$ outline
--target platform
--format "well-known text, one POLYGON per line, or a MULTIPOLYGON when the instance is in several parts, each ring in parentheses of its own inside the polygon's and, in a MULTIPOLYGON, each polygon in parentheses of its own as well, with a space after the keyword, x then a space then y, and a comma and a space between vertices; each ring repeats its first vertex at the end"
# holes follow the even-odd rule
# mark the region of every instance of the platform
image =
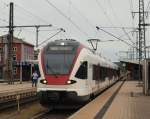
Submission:
MULTIPOLYGON (((147 96, 143 95, 143 88, 141 84, 139 86, 139 82, 137 81, 125 81, 120 89, 116 94, 115 96, 113 94, 108 94, 111 92, 117 92, 115 91, 118 87, 119 86, 112 86, 114 87, 107 90, 109 91, 103 92, 105 93, 101 95, 81 109, 76 113, 69 118, 70 119, 78 119, 82 118, 91 119, 149 119, 150 115, 150 96, 147 96), (111 100, 110 102, 110 98, 113 98, 111 100), (116 89, 114 89, 115 87, 116 89), (114 96, 114 98, 111 97, 113 97, 114 96)), ((118 85, 119 83, 115 84, 118 85)))
POLYGON ((16 82, 12 85, 11 85, 7 83, 0 83, 0 103, 2 103, 4 101, 15 100, 17 95, 21 96, 19 97, 22 98, 29 96, 36 95, 36 89, 34 86, 33 88, 31 82, 24 82, 21 84, 18 82, 16 82))
POLYGON ((144 96, 143 94, 143 90, 142 86, 139 86, 138 81, 126 81, 121 89, 113 101, 113 102, 110 106, 106 113, 104 114, 103 119, 146 119, 150 118, 150 96, 144 96))
POLYGON ((100 111, 100 110, 104 109, 102 108, 106 106, 105 105, 112 96, 119 88, 123 83, 123 81, 120 81, 114 85, 110 88, 108 89, 100 95, 95 99, 93 100, 78 111, 70 117, 68 118, 71 119, 94 119, 100 111))
POLYGON ((32 87, 32 83, 30 82, 24 82, 21 84, 18 82, 16 82, 12 85, 11 85, 7 83, 0 83, 0 95, 3 93, 7 93, 17 91, 26 90, 30 89, 35 90, 35 89, 36 88, 32 87))

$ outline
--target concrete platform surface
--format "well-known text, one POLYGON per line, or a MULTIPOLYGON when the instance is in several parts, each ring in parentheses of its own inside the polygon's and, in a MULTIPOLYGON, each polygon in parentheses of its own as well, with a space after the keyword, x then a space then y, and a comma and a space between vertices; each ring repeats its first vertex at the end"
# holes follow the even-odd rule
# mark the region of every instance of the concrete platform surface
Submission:
POLYGON ((71 116, 67 119, 94 119, 100 111, 101 110, 102 110, 105 105, 112 96, 116 91, 123 83, 123 81, 119 81, 118 83, 114 85, 110 88, 108 89, 100 95, 95 99, 86 105, 71 116))
POLYGON ((138 85, 138 81, 126 81, 114 99, 112 103, 106 112, 103 117, 103 119, 150 119, 150 96, 144 96, 143 93, 143 87, 138 85))
POLYGON ((14 92, 22 91, 33 90, 33 91, 37 89, 34 87, 33 88, 31 82, 24 82, 21 84, 18 82, 16 82, 12 85, 11 85, 7 83, 0 83, 0 96, 6 94, 7 95, 9 93, 13 93, 11 92, 15 93, 14 92))

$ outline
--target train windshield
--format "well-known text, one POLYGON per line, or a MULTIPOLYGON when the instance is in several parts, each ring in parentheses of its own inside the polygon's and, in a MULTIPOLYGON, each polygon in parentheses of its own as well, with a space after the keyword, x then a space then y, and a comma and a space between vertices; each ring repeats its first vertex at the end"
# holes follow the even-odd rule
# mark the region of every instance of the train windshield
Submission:
POLYGON ((69 46, 49 46, 46 50, 46 52, 44 58, 45 56, 44 60, 45 58, 45 64, 46 74, 52 74, 56 75, 63 74, 68 74, 71 68, 71 66, 73 62, 75 56, 75 52, 77 47, 69 46))

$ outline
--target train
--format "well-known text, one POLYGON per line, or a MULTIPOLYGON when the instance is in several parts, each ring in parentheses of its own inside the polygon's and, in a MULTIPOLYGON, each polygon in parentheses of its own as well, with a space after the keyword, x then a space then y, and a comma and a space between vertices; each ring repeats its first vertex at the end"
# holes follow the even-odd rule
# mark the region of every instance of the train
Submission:
POLYGON ((55 40, 48 43, 41 50, 38 57, 39 64, 39 68, 41 76, 38 81, 37 88, 37 90, 40 102, 43 106, 49 106, 53 105, 53 106, 62 104, 67 105, 71 105, 77 103, 82 103, 86 102, 90 100, 96 95, 116 82, 119 78, 119 70, 118 66, 100 55, 96 53, 91 49, 85 46, 81 43, 80 42, 73 39, 58 39, 60 40, 55 40))

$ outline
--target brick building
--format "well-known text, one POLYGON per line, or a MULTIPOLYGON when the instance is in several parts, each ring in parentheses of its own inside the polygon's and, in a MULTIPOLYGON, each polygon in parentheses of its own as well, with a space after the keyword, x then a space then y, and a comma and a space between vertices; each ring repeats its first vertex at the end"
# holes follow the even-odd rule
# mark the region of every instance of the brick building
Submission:
MULTIPOLYGON (((24 41, 21 39, 14 37, 13 42, 13 57, 12 55, 13 63, 13 73, 14 79, 18 79, 22 78, 22 80, 29 80, 30 75, 31 77, 31 72, 32 64, 28 61, 33 60, 34 60, 34 45, 31 44, 25 41, 24 41), (20 73, 21 72, 23 73, 20 73)), ((0 80, 4 80, 6 67, 7 55, 7 35, 3 35, 5 36, 0 36, 0 80)))

